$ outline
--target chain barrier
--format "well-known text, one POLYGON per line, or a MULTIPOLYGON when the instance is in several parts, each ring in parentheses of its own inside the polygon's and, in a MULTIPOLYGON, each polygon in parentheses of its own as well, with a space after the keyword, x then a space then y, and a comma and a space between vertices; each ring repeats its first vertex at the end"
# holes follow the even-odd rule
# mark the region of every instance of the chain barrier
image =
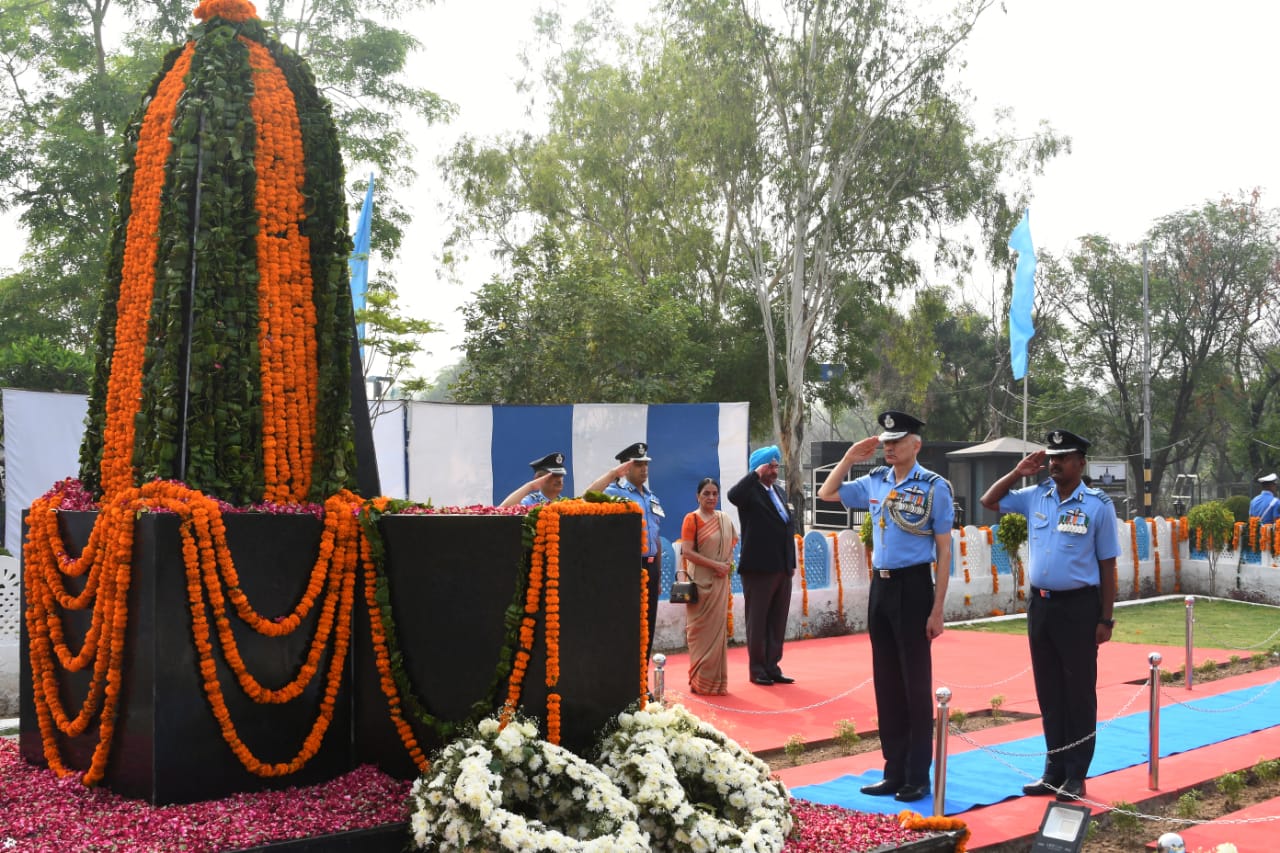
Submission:
POLYGON ((978 743, 967 736, 953 725, 949 727, 949 733, 971 746, 997 756, 1007 756, 1017 758, 1024 758, 1043 757, 1072 749, 1096 737, 1098 733, 1106 729, 1120 718, 1128 709, 1148 688, 1151 680, 1147 679, 1133 695, 1119 710, 1116 715, 1097 726, 1094 731, 1074 742, 1052 750, 1023 753, 999 749, 978 743))
POLYGON ((839 694, 802 707, 772 710, 766 710, 744 709, 721 705, 702 698, 695 694, 684 695, 684 700, 696 702, 726 713, 754 716, 763 716, 791 714, 812 710, 832 703, 844 698, 864 687, 872 681, 872 677, 868 677, 861 683, 839 694))
POLYGON ((973 685, 955 684, 948 684, 953 689, 984 689, 999 686, 1010 682, 1022 676, 1031 671, 1031 665, 1029 665, 1021 671, 1004 679, 984 684, 973 685))
POLYGON ((1206 637, 1218 647, 1225 650, 1247 651, 1261 648, 1270 643, 1278 637, 1280 637, 1280 629, 1278 629, 1265 639, 1256 644, 1245 646, 1237 646, 1222 642, 1221 640, 1201 625, 1198 619, 1194 619, 1197 633, 1206 637))
MULTIPOLYGON (((1254 703, 1261 699, 1280 682, 1274 681, 1269 684, 1255 696, 1230 707, 1221 709, 1201 708, 1180 700, 1168 692, 1168 688, 1163 684, 1161 688, 1161 694, 1175 704, 1194 712, 1212 714, 1229 713, 1254 703)), ((1197 701, 1213 697, 1200 697, 1197 701)))

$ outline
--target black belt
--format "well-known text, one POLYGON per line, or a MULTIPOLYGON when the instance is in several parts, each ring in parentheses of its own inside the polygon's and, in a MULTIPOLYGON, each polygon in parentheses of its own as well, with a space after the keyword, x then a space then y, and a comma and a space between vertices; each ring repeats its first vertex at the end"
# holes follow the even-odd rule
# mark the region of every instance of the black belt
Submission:
POLYGON ((927 562, 889 569, 874 569, 875 575, 884 580, 889 580, 903 578, 907 576, 922 571, 931 571, 932 563, 927 562))
POLYGON ((1050 590, 1037 587, 1033 585, 1031 588, 1032 595, 1047 599, 1065 599, 1088 593, 1097 593, 1098 587, 1093 585, 1064 590, 1050 590))

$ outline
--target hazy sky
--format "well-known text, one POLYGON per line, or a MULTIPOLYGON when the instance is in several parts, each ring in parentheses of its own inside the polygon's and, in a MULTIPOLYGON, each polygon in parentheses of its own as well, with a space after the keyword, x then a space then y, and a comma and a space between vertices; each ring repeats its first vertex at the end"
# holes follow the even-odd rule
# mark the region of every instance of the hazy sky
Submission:
MULTIPOLYGON (((1055 160, 1032 185, 1031 224, 1036 247, 1062 254, 1081 234, 1097 232, 1123 242, 1138 240, 1156 217, 1259 186, 1268 205, 1280 206, 1280 180, 1272 89, 1280 74, 1280 4, 1258 0, 1162 0, 1005 0, 984 15, 964 53, 969 64, 962 79, 975 98, 974 116, 983 125, 997 108, 1011 108, 1016 128, 1030 132, 1042 118, 1073 138, 1073 153, 1055 160)), ((435 175, 435 159, 463 133, 490 134, 525 125, 513 82, 520 72, 515 54, 532 33, 530 0, 444 0, 414 17, 411 25, 425 49, 413 62, 414 79, 460 105, 454 123, 418 132, 420 182, 411 197, 415 218, 398 265, 401 296, 411 313, 438 321, 447 331, 427 340, 433 355, 421 361, 421 372, 428 376, 457 359, 462 320, 457 311, 470 290, 438 278, 438 248, 446 228, 435 205, 444 189, 435 175)), ((21 247, 8 218, 0 222, 0 268, 16 268, 21 247)), ((640 20, 649 3, 622 0, 616 5, 623 20, 640 20)), ((587 10, 584 0, 564 2, 566 18, 574 20, 587 10)), ((478 263, 468 277, 472 287, 484 280, 493 267, 478 263)), ((989 291, 991 274, 981 270, 973 283, 979 292, 989 291)))

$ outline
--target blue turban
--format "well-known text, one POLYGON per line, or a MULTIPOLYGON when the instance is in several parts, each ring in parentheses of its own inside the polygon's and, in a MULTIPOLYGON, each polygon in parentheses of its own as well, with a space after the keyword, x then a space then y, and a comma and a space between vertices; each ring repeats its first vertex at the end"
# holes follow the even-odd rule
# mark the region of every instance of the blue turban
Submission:
POLYGON ((761 465, 773 462, 780 462, 781 457, 779 448, 775 445, 759 448, 750 454, 748 468, 753 470, 761 465))

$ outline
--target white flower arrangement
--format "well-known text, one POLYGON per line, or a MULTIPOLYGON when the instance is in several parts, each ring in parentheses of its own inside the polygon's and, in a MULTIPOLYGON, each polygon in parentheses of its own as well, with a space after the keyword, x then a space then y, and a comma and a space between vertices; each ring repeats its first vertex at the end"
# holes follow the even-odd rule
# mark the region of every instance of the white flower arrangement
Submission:
POLYGON ((447 745, 412 789, 410 825, 418 848, 447 851, 520 851, 524 853, 644 853, 649 850, 676 851, 734 850, 779 853, 792 826, 788 793, 781 782, 771 778, 768 766, 679 705, 667 708, 652 703, 646 709, 619 715, 617 728, 602 744, 598 767, 560 747, 539 739, 536 723, 518 718, 502 729, 493 717, 479 723, 474 734, 447 745))
POLYGON ((792 827, 788 792, 781 781, 771 778, 770 767, 716 729, 700 720, 680 705, 669 707, 651 704, 645 709, 620 715, 617 729, 604 740, 599 764, 640 810, 640 827, 651 835, 652 850, 700 853, 715 850, 736 850, 774 853, 781 850, 792 827))
POLYGON ((475 850, 552 851, 556 853, 647 853, 650 837, 637 826, 637 809, 599 769, 567 750, 538 738, 537 725, 518 718, 500 730, 498 720, 490 718, 480 722, 474 737, 460 738, 444 748, 430 770, 416 781, 411 791, 411 827, 415 842, 420 849, 451 851, 475 850))

